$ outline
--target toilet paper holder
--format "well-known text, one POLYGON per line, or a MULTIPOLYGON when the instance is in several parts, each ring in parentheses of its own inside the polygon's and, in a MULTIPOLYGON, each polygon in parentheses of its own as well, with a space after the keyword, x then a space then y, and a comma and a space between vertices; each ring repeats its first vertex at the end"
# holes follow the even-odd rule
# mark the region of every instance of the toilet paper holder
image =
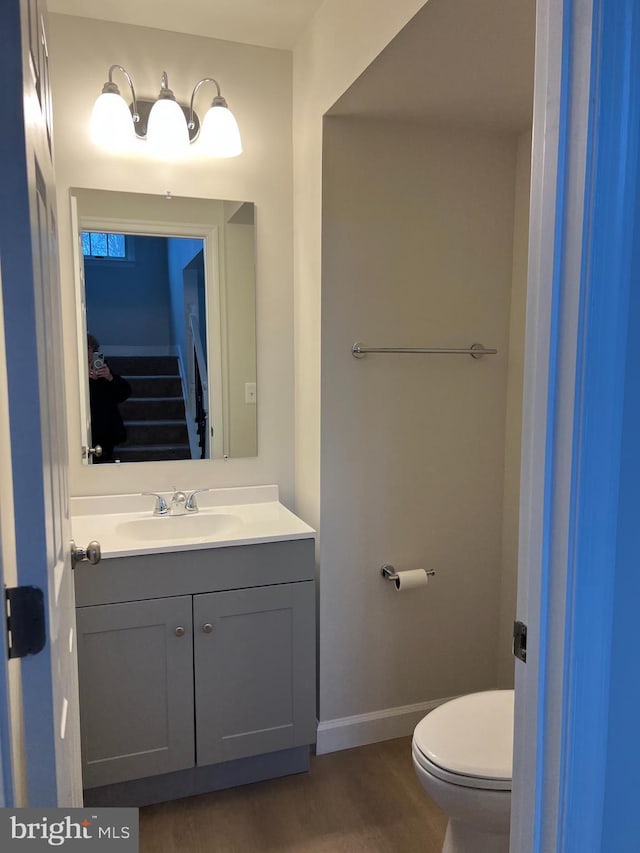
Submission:
MULTIPOLYGON (((398 575, 395 570, 394 566, 389 564, 384 564, 381 568, 380 572, 382 576, 389 581, 395 582, 398 578, 398 575)), ((437 571, 433 570, 424 570, 426 575, 429 577, 435 576, 437 571)))

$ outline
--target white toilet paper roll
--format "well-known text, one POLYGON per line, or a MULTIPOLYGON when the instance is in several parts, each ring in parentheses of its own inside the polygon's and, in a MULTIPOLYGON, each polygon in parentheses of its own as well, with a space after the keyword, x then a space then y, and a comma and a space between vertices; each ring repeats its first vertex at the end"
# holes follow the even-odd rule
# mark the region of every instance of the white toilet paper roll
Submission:
POLYGON ((402 592, 420 587, 426 587, 428 582, 428 577, 425 570, 421 569, 416 569, 398 572, 397 577, 394 581, 397 592, 402 592))

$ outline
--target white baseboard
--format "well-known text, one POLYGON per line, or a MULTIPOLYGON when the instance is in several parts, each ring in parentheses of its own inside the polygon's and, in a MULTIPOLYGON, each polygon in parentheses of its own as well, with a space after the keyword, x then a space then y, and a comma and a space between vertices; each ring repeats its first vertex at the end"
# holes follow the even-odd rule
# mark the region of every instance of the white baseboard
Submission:
POLYGON ((316 754, 323 754, 395 738, 411 735, 415 727, 427 713, 453 697, 449 697, 417 704, 386 709, 365 714, 319 722, 317 733, 316 754))

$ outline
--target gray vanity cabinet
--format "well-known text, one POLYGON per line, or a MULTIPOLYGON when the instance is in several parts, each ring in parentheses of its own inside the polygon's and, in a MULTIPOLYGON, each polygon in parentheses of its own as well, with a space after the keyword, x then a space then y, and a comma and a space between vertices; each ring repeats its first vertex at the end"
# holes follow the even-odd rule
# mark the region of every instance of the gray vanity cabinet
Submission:
POLYGON ((194 760, 192 638, 192 596, 180 596, 171 598, 138 601, 79 608, 77 612, 79 681, 83 769, 83 785, 88 788, 192 767, 194 760))
POLYGON ((309 616, 314 606, 313 582, 260 587, 194 596, 194 650, 197 763, 203 765, 271 752, 311 743, 315 740, 314 690, 309 688, 309 674, 314 672, 314 625, 309 616))
POLYGON ((86 801, 94 805, 143 804, 309 769, 309 745, 315 742, 315 592, 313 539, 305 539, 232 547, 152 554, 104 560, 96 567, 81 563, 75 569, 83 778, 86 801))

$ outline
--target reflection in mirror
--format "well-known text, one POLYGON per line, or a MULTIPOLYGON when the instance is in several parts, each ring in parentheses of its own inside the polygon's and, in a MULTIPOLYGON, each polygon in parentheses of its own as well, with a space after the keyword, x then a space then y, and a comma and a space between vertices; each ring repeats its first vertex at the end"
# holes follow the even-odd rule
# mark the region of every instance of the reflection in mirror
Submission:
POLYGON ((71 193, 74 230, 78 235, 75 251, 81 415, 85 462, 99 463, 256 456, 255 244, 253 204, 247 203, 74 189, 71 193))

